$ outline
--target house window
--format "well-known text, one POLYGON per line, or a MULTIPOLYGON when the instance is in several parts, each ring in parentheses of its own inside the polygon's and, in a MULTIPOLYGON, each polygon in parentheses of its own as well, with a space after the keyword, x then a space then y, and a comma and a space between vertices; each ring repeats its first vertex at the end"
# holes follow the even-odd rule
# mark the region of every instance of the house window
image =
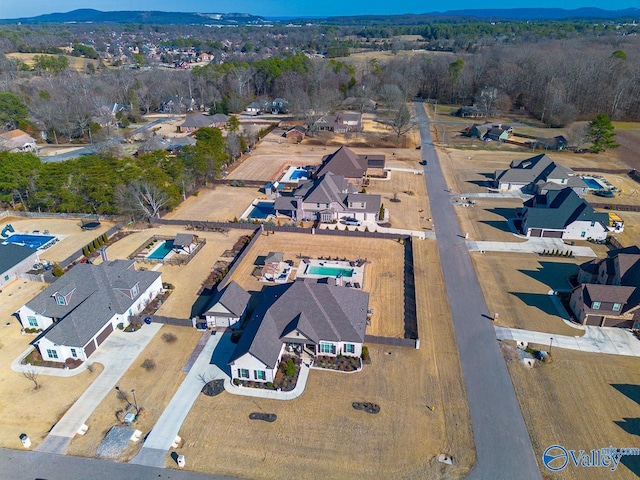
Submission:
POLYGON ((255 379, 258 380, 266 380, 266 372, 262 370, 255 370, 254 373, 255 379))
POLYGON ((601 304, 602 303, 598 301, 594 301, 592 307, 595 311, 596 310, 600 309, 601 304))
POLYGON ((77 353, 75 348, 71 348, 71 354, 73 358, 77 358, 77 353))
POLYGON ((30 327, 38 327, 38 322, 36 318, 31 316, 30 316, 26 319, 28 319, 28 324, 29 322, 30 327))
POLYGON ((317 208, 320 208, 320 203, 315 204, 317 205, 317 208))
POLYGON ((46 349, 48 357, 54 359, 58 359, 58 355, 56 350, 46 349))
POLYGON ((355 345, 350 343, 346 343, 344 346, 344 351, 345 353, 354 354, 355 352, 355 345))
POLYGON ((10 277, 9 275, 5 275, 4 280, 7 281, 8 281, 10 277))
POLYGON ((132 295, 134 298, 138 295, 139 291, 139 289, 138 284, 137 284, 133 286, 132 291, 132 295))
POLYGON ((66 305, 66 302, 64 297, 59 295, 59 296, 56 297, 57 304, 60 305, 66 305))
POLYGON ((592 221, 591 223, 591 227, 594 227, 595 225, 595 221, 592 221))
POLYGON ((330 343, 320 342, 320 353, 325 354, 335 354, 336 352, 336 348, 334 344, 330 343))
POLYGON ((581 232, 581 238, 584 238, 586 236, 586 232, 582 231, 584 232, 581 232))
POLYGON ((240 378, 249 378, 249 370, 247 369, 238 369, 238 374, 240 378))
POLYGON ((613 311, 620 311, 621 307, 622 304, 620 303, 614 303, 613 307, 613 311))

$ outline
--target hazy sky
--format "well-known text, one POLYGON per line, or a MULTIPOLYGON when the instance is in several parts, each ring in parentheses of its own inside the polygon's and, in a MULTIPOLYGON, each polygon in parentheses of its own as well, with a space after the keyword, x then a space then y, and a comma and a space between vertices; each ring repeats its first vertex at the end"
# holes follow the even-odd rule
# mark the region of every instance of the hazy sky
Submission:
MULTIPOLYGON (((314 16, 370 14, 424 13, 469 8, 482 8, 481 4, 463 1, 447 3, 424 0, 404 0, 395 2, 387 0, 321 0, 317 1, 299 0, 192 0, 188 2, 177 2, 173 0, 93 0, 89 2, 85 0, 31 0, 23 2, 10 0, 0 0, 0 18, 12 18, 29 17, 47 13, 64 12, 81 8, 92 8, 105 11, 112 10, 153 10, 176 11, 193 11, 211 13, 241 12, 264 16, 314 16)), ((519 8, 523 7, 546 8, 559 8, 598 7, 608 9, 618 9, 640 6, 639 0, 610 0, 606 2, 599 0, 513 0, 507 3, 495 4, 495 8, 519 8)))

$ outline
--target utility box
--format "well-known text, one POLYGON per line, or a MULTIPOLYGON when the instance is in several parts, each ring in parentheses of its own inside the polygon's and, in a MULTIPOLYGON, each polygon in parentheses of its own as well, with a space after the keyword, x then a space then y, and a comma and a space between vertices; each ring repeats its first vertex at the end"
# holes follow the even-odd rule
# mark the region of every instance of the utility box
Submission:
POLYGON ((20 439, 24 448, 28 448, 31 446, 31 442, 30 439, 27 434, 21 434, 20 437, 20 439))
POLYGON ((124 423, 128 425, 130 425, 135 421, 136 415, 132 412, 128 412, 124 417, 124 423))
POLYGON ((178 455, 177 459, 177 463, 179 467, 183 468, 185 465, 185 459, 184 455, 178 455))

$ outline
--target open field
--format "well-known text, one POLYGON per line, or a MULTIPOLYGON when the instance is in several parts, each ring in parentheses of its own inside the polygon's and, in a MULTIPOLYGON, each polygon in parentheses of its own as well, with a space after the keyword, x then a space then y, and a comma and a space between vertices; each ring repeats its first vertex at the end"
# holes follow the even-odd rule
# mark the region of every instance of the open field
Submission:
MULTIPOLYGON (((107 253, 110 259, 123 259, 130 255, 141 245, 154 235, 173 236, 177 233, 193 233, 207 240, 206 244, 187 265, 164 265, 156 267, 161 264, 138 264, 136 268, 154 269, 163 273, 163 281, 173 284, 175 288, 170 296, 157 313, 161 315, 182 318, 191 318, 194 314, 191 309, 198 299, 198 292, 211 271, 213 266, 225 250, 231 249, 239 237, 250 232, 243 230, 230 230, 228 234, 209 232, 187 232, 182 226, 163 226, 141 230, 125 237, 107 248, 107 253)), ((231 261, 227 257, 226 261, 231 261)), ((94 263, 99 263, 99 259, 94 263)))
MULTIPOLYGON (((371 180, 367 189, 367 194, 378 194, 382 196, 381 201, 389 211, 391 227, 395 228, 419 230, 426 228, 431 228, 431 224, 428 220, 431 216, 424 177, 407 172, 390 171, 390 180, 371 180), (400 202, 391 202, 395 193, 400 202)), ((414 168, 414 162, 405 161, 402 168, 414 168)))
POLYGON ((266 195, 260 192, 257 188, 245 187, 234 187, 222 185, 218 185, 213 188, 201 188, 197 196, 193 195, 188 198, 172 211, 164 216, 165 219, 175 219, 201 221, 230 221, 235 218, 239 218, 254 199, 259 198, 267 199, 266 195))
MULTIPOLYGON (((215 397, 200 396, 179 432, 184 444, 176 451, 188 458, 190 468, 205 472, 260 479, 281 478, 294 470, 298 478, 351 478, 365 476, 383 478, 458 479, 467 474, 474 460, 473 442, 459 361, 435 242, 421 241, 414 244, 415 253, 418 315, 422 341, 420 350, 369 345, 373 363, 357 374, 344 375, 316 370, 311 371, 304 394, 295 400, 279 401, 236 396, 225 393, 215 397), (351 408, 352 401, 372 401, 382 406, 379 415, 368 415, 351 408), (248 414, 255 411, 274 413, 279 416, 275 424, 250 422, 248 414), (453 454, 454 466, 446 467, 437 463, 436 456, 442 452, 453 454)), ((349 238, 333 249, 342 251, 349 248, 349 238)), ((323 237, 315 236, 319 250, 326 248, 323 237)), ((262 239, 271 242, 284 235, 279 234, 262 239)), ((175 469, 175 462, 167 457, 167 466, 175 469)), ((266 251, 274 245, 262 245, 261 251, 266 251)), ((378 241, 389 251, 387 241, 378 241)), ((311 245, 300 241, 307 250, 311 245)))
POLYGON ((62 261, 113 226, 114 222, 102 220, 100 227, 94 230, 84 230, 80 229, 81 221, 80 219, 38 218, 10 217, 0 218, 0 230, 7 224, 11 224, 17 233, 29 233, 39 229, 41 233, 48 229, 51 235, 61 235, 60 241, 48 249, 39 251, 39 255, 42 260, 48 260, 54 262, 62 261))
POLYGON ((614 235, 623 246, 628 247, 640 244, 640 212, 619 212, 619 214, 625 223, 624 228, 624 232, 614 235))
POLYGON ((52 427, 102 371, 102 365, 94 364, 93 372, 85 371, 75 376, 67 378, 39 375, 38 380, 41 385, 40 389, 34 391, 34 384, 20 373, 13 372, 10 367, 11 363, 28 348, 30 342, 35 339, 35 335, 20 335, 21 325, 12 313, 29 301, 47 286, 43 283, 18 280, 4 287, 0 295, 0 350, 0 423, 2 430, 0 437, 0 446, 15 449, 23 449, 19 436, 22 432, 28 434, 34 448, 40 444, 52 427))
POLYGON ((472 258, 489 312, 499 312, 497 325, 572 336, 581 336, 583 331, 571 327, 564 323, 548 294, 550 290, 569 289, 568 277, 577 273, 580 262, 575 259, 550 258, 519 254, 490 252, 483 254, 472 254, 472 258))
POLYGON ((508 226, 507 219, 515 218, 517 209, 522 208, 522 201, 518 199, 507 199, 503 198, 489 199, 479 198, 473 200, 477 203, 468 207, 461 205, 456 205, 455 208, 462 232, 469 233, 469 240, 489 241, 522 242, 526 240, 515 236, 508 226))
MULTIPOLYGON (((81 72, 85 71, 88 65, 92 64, 97 68, 99 60, 80 57, 76 57, 69 55, 64 55, 69 61, 69 68, 81 72)), ((16 52, 12 53, 7 53, 6 56, 23 62, 30 67, 33 67, 35 63, 34 58, 37 55, 48 55, 57 57, 58 55, 31 53, 23 53, 16 52)))
POLYGON ((285 260, 293 260, 296 268, 300 261, 299 254, 316 258, 320 256, 345 258, 355 261, 358 257, 368 259, 370 263, 365 265, 363 290, 370 293, 370 308, 375 309, 370 325, 367 329, 368 334, 381 336, 404 337, 403 276, 403 254, 404 248, 398 241, 352 237, 344 237, 276 232, 275 234, 263 235, 257 240, 250 252, 239 265, 232 278, 245 289, 253 292, 260 291, 264 284, 252 275, 257 257, 265 255, 272 251, 285 253, 285 260))
POLYGON ((615 473, 602 468, 577 468, 570 464, 563 471, 554 473, 547 470, 541 462, 542 453, 550 445, 560 445, 568 449, 588 451, 610 446, 615 448, 638 447, 640 407, 640 359, 633 357, 593 354, 553 348, 553 362, 529 370, 518 362, 507 362, 510 373, 541 471, 549 479, 601 480, 606 478, 617 479, 636 479, 640 474, 640 457, 624 457, 615 473))
MULTIPOLYGON (((128 394, 129 402, 134 403, 130 390, 135 389, 137 405, 144 409, 132 427, 143 432, 143 437, 150 431, 170 401, 186 375, 182 370, 198 341, 203 334, 192 328, 164 325, 118 382, 118 386, 128 394), (152 359, 155 363, 155 368, 148 371, 141 366, 146 359, 152 359), (170 343, 163 340, 163 334, 172 333, 177 339, 170 343)), ((90 427, 84 436, 75 436, 68 449, 68 454, 89 457, 94 457, 98 447, 109 429, 113 426, 122 426, 116 417, 116 412, 124 409, 127 405, 126 401, 119 399, 115 390, 111 394, 107 395, 85 423, 90 427)), ((131 444, 119 461, 129 461, 143 445, 141 441, 136 444, 131 444)))

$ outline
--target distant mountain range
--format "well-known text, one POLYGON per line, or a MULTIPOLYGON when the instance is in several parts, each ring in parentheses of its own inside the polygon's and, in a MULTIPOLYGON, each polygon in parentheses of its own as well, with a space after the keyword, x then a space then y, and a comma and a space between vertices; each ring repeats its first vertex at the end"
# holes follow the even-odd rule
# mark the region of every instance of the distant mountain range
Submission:
POLYGON ((322 23, 341 24, 418 24, 441 19, 524 20, 601 19, 640 19, 640 9, 634 8, 619 10, 606 10, 598 8, 582 8, 570 10, 558 8, 517 8, 513 9, 469 9, 419 14, 389 15, 336 16, 332 17, 286 17, 268 18, 240 13, 202 13, 147 11, 111 11, 105 12, 93 9, 80 9, 64 13, 56 13, 16 19, 0 19, 0 23, 17 23, 28 24, 51 23, 103 23, 137 24, 220 25, 240 25, 263 24, 276 21, 283 22, 296 20, 303 21, 316 20, 322 23))
POLYGON ((169 24, 188 25, 240 25, 269 23, 262 17, 241 13, 196 13, 152 11, 111 11, 105 12, 93 9, 79 9, 68 12, 48 14, 32 17, 13 19, 0 19, 0 23, 16 23, 29 24, 52 23, 108 23, 131 24, 146 24, 165 25, 169 24))

